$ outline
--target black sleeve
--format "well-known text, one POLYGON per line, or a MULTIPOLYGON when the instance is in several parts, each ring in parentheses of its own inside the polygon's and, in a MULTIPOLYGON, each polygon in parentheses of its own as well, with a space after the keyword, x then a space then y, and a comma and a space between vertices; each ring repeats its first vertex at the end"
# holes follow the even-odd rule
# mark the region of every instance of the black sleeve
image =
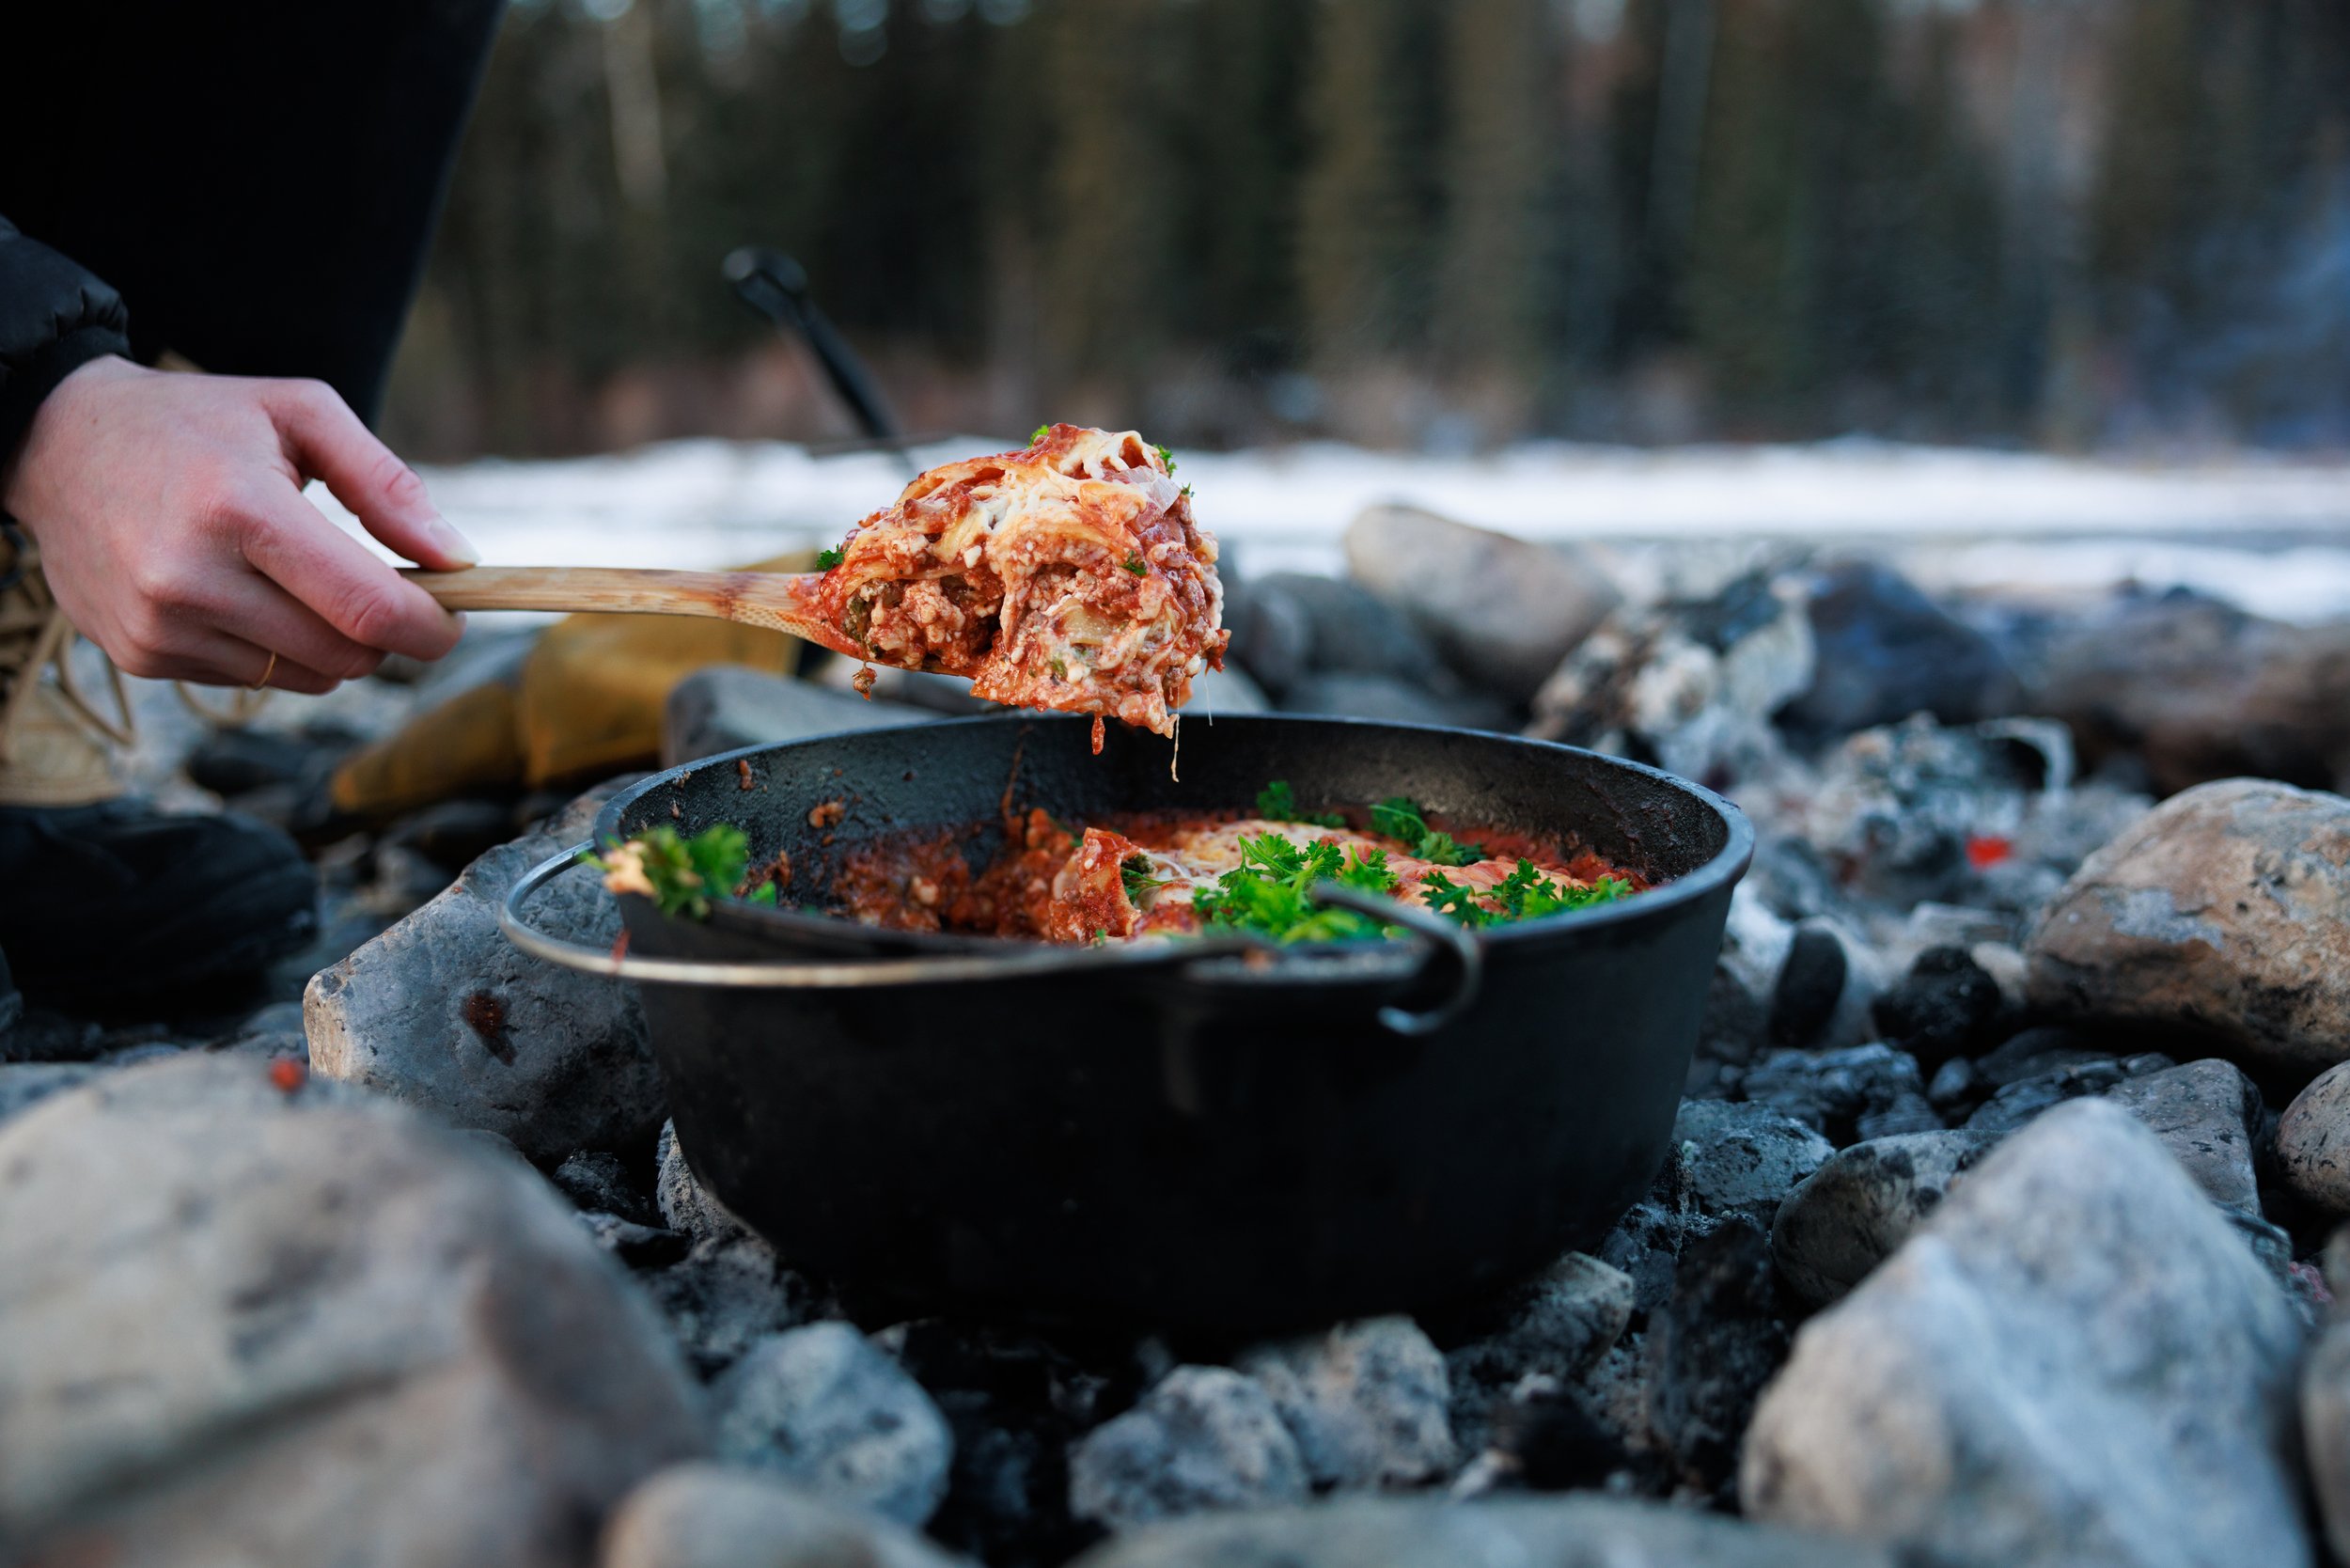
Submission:
POLYGON ((41 400, 70 373, 94 358, 129 353, 127 310, 116 290, 66 257, 27 237, 0 217, 0 468, 11 458, 41 400))

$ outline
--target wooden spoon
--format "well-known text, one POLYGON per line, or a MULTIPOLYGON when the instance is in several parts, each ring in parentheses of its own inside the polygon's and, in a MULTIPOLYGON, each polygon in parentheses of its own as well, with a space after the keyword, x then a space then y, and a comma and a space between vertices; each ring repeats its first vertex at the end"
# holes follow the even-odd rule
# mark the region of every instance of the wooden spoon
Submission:
POLYGON ((640 613, 708 617, 783 632, 861 660, 883 664, 820 616, 814 604, 824 574, 630 569, 481 566, 448 573, 409 569, 401 573, 450 610, 524 610, 566 613, 640 613))

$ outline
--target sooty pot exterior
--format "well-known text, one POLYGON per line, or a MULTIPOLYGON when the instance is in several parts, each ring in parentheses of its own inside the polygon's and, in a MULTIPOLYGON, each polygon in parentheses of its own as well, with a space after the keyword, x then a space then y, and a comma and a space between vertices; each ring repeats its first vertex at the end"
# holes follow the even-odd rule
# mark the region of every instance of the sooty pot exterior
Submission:
MULTIPOLYGON (((598 836, 730 821, 751 831, 755 856, 791 854, 801 897, 849 845, 880 833, 998 822, 1006 801, 1077 820, 1112 808, 1243 807, 1277 776, 1312 809, 1406 793, 1459 822, 1566 838, 1670 883, 1622 903, 1481 937, 1484 965, 1472 1004, 1432 1034, 1407 1035, 1381 1022, 1383 1005, 1421 1001, 1439 980, 1410 977, 1421 949, 1203 959, 875 987, 744 990, 648 984, 643 1001, 682 1142, 701 1179, 791 1262, 893 1306, 1136 1323, 1235 1335, 1437 1306, 1518 1277, 1601 1235, 1644 1190, 1664 1155, 1748 831, 1733 808, 1652 769, 1518 738, 1343 721, 1261 716, 1185 727, 1180 784, 1167 777, 1165 743, 1124 734, 1103 759, 1088 756, 1082 721, 997 717, 801 742, 713 760, 650 779, 608 805, 598 836)), ((716 960, 804 960, 1036 951, 994 940, 876 933, 832 919, 728 908, 706 926, 670 920, 633 898, 626 911, 635 952, 716 960)), ((1002 841, 994 829, 972 840, 979 855, 1002 841)))

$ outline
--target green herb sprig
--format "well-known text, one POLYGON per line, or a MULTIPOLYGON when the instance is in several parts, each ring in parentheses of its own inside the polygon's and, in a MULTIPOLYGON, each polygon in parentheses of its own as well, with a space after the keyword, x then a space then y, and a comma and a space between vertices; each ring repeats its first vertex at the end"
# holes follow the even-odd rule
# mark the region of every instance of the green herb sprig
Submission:
POLYGON ((1138 553, 1132 553, 1120 563, 1123 570, 1137 576, 1147 576, 1150 569, 1148 564, 1138 553))
MULTIPOLYGON (((584 851, 581 861, 604 872, 607 886, 616 893, 632 892, 653 898, 662 913, 698 920, 708 918, 713 898, 743 896, 749 870, 748 838, 742 829, 727 823, 714 824, 688 839, 666 823, 626 840, 607 840, 602 853, 584 851)), ((747 902, 773 906, 777 896, 774 882, 763 881, 747 894, 747 902)))
POLYGON ((1053 427, 1050 422, 1040 425, 1032 434, 1028 445, 1032 447, 1042 442, 1051 432, 1053 427))
POLYGON ((1327 840, 1300 847, 1278 834, 1240 839, 1243 865, 1222 874, 1215 886, 1194 889, 1194 909, 1205 926, 1259 933, 1284 944, 1379 939, 1394 929, 1387 923, 1349 909, 1316 905, 1308 894, 1314 884, 1326 880, 1374 893, 1392 893, 1398 883, 1383 851, 1345 852, 1327 840))
POLYGON ((1177 465, 1170 449, 1162 444, 1154 447, 1165 472, 1171 477, 1175 473, 1177 465))
POLYGON ((815 562, 820 570, 830 570, 841 564, 845 557, 845 546, 830 547, 818 551, 815 562))
POLYGON ((1450 834, 1430 828, 1421 808, 1408 797, 1390 797, 1371 808, 1371 829, 1376 832, 1403 841, 1413 856, 1440 866, 1457 867, 1471 864, 1485 857, 1482 846, 1457 841, 1450 834))

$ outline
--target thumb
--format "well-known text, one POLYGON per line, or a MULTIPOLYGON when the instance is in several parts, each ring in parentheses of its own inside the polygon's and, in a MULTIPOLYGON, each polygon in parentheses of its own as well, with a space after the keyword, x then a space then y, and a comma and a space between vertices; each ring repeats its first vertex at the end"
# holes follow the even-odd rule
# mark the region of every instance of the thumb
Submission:
POLYGON ((368 430, 338 395, 321 382, 287 382, 273 385, 268 402, 288 455, 305 478, 319 478, 379 541, 404 557, 437 572, 460 570, 478 563, 478 553, 432 506, 421 478, 368 430))

